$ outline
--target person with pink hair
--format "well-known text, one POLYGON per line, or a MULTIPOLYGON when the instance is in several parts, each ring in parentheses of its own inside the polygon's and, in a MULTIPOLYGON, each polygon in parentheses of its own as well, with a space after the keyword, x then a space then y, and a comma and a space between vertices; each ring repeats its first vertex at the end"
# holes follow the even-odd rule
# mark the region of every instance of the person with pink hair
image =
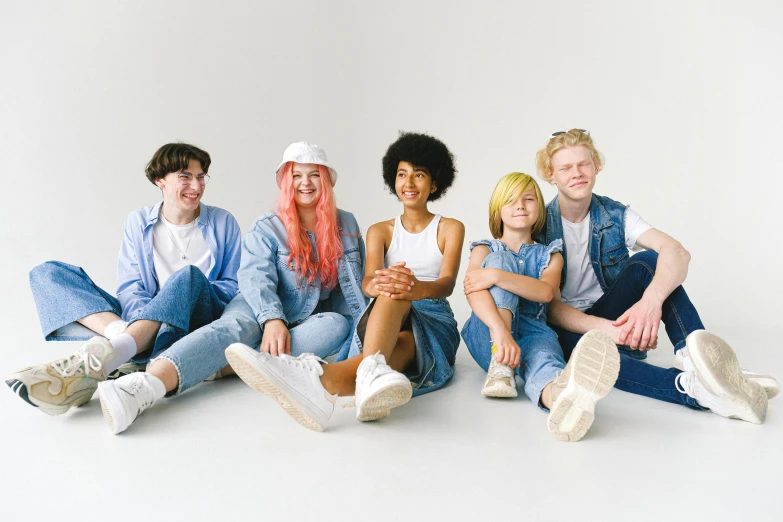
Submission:
POLYGON ((226 351, 231 366, 248 385, 274 399, 301 425, 311 430, 322 431, 330 419, 338 396, 354 396, 356 419, 362 422, 381 420, 389 416, 392 409, 403 405, 415 396, 439 389, 453 376, 455 359, 460 340, 457 324, 447 299, 453 291, 459 266, 464 236, 464 226, 460 221, 430 212, 429 203, 440 199, 453 183, 456 173, 453 155, 442 141, 428 134, 404 132, 388 148, 382 161, 384 181, 388 189, 402 203, 402 214, 371 226, 367 233, 367 265, 361 287, 365 295, 374 298, 359 319, 351 344, 338 354, 334 364, 325 364, 317 355, 305 354, 299 357, 274 357, 240 344, 230 345, 226 351))
POLYGON ((352 343, 352 333, 367 304, 362 288, 365 260, 365 248, 359 227, 353 215, 336 207, 333 187, 337 180, 337 172, 330 165, 322 147, 299 141, 288 147, 276 172, 276 180, 281 193, 278 209, 260 215, 242 241, 242 254, 238 276, 240 293, 229 303, 220 319, 196 331, 176 343, 152 363, 146 372, 139 372, 99 385, 104 415, 113 434, 123 431, 145 410, 167 395, 178 394, 203 381, 234 373, 225 356, 226 348, 235 342, 272 356, 292 359, 299 356, 325 358, 347 350, 352 343))

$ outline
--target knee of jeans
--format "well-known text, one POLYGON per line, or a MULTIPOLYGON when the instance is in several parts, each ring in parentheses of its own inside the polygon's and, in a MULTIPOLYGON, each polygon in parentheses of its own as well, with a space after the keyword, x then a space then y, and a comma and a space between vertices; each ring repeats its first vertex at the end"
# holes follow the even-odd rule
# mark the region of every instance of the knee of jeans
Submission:
POLYGON ((181 277, 188 277, 192 281, 200 279, 207 280, 206 276, 203 273, 197 266, 193 265, 189 265, 182 268, 176 272, 171 276, 172 278, 181 277))
POLYGON ((238 341, 247 342, 256 338, 261 339, 261 328, 254 317, 243 314, 232 315, 224 316, 211 323, 208 327, 218 332, 230 335, 238 341))
POLYGON ((481 267, 484 268, 491 268, 500 269, 506 271, 515 272, 515 273, 519 271, 519 262, 514 254, 510 252, 500 251, 491 253, 483 260, 481 267))
POLYGON ((352 325, 350 321, 340 314, 332 312, 328 312, 312 316, 308 320, 315 320, 320 322, 317 327, 330 332, 334 333, 336 337, 342 338, 347 337, 350 332, 352 325))
POLYGON ((658 253, 652 250, 646 250, 635 254, 631 257, 629 262, 645 270, 651 269, 653 274, 654 274, 657 265, 658 253))
POLYGON ((34 267, 30 270, 29 277, 30 283, 53 280, 58 277, 56 275, 67 269, 71 266, 58 261, 48 261, 34 267))
POLYGON ((508 291, 496 286, 492 286, 489 290, 495 304, 499 308, 505 308, 509 310, 514 314, 518 306, 519 300, 518 296, 508 291))

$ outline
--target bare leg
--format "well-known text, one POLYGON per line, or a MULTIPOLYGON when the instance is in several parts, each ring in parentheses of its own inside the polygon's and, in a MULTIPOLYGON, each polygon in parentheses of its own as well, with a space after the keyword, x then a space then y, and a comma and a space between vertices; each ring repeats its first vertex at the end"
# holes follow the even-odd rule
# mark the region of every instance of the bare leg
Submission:
POLYGON ((366 357, 379 352, 388 360, 395 348, 401 328, 410 311, 411 301, 393 300, 380 295, 376 300, 367 322, 366 331, 363 342, 363 356, 366 357))
POLYGON ((381 352, 393 370, 403 372, 415 358, 415 340, 412 332, 408 331, 400 332, 400 328, 407 317, 412 302, 392 300, 381 296, 376 301, 368 319, 363 345, 364 349, 362 354, 338 363, 325 365, 321 381, 327 392, 341 396, 354 396, 356 373, 359 365, 365 357, 381 352))
POLYGON ((543 388, 540 399, 541 404, 547 409, 551 409, 553 401, 552 392, 551 394, 552 386, 552 381, 543 388))
POLYGON ((359 366, 363 359, 363 355, 360 354, 344 361, 323 366, 324 373, 321 377, 321 382, 325 389, 331 394, 336 394, 340 396, 352 396, 355 392, 355 385, 356 373, 359 366))
POLYGON ((503 308, 498 308, 498 312, 506 327, 511 332, 513 316, 510 310, 503 308))
POLYGON ((158 378, 163 382, 167 393, 176 389, 179 383, 178 374, 174 365, 169 361, 160 357, 159 359, 155 360, 147 371, 151 375, 153 375, 158 378))
POLYGON ((122 318, 111 312, 101 312, 89 315, 76 321, 101 336, 104 336, 104 331, 107 325, 122 318))
MULTIPOLYGON (((160 322, 147 320, 138 320, 129 325, 125 332, 129 334, 134 338, 137 348, 137 354, 151 349, 161 324, 160 322)), ((92 314, 76 321, 99 335, 104 336, 104 331, 107 325, 115 321, 122 319, 112 312, 99 312, 101 313, 92 314)))
POLYGON ((152 348, 161 324, 160 322, 147 320, 138 320, 129 325, 125 332, 132 336, 136 342, 137 350, 136 354, 142 353, 152 348))

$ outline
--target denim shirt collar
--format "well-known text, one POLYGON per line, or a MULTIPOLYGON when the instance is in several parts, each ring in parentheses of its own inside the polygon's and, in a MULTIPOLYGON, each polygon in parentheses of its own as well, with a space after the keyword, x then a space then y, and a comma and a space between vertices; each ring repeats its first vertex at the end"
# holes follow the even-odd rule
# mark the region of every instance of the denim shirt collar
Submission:
MULTIPOLYGON (((147 224, 145 228, 152 226, 159 220, 160 212, 163 202, 162 200, 150 207, 146 217, 147 219, 147 224)), ((201 202, 199 202, 199 216, 197 219, 197 225, 201 227, 208 226, 209 222, 209 208, 201 202)))

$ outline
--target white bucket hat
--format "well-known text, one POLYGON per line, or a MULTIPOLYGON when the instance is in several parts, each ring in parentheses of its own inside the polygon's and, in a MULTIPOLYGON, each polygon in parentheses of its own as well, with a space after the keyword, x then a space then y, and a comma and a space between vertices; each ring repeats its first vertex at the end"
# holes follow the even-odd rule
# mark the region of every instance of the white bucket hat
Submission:
POLYGON ((320 146, 303 142, 296 142, 288 146, 284 152, 282 160, 276 171, 276 182, 279 187, 281 183, 283 174, 283 166, 289 162, 294 162, 304 164, 315 164, 324 166, 329 170, 332 186, 335 186, 338 177, 337 172, 329 165, 326 153, 320 146))

